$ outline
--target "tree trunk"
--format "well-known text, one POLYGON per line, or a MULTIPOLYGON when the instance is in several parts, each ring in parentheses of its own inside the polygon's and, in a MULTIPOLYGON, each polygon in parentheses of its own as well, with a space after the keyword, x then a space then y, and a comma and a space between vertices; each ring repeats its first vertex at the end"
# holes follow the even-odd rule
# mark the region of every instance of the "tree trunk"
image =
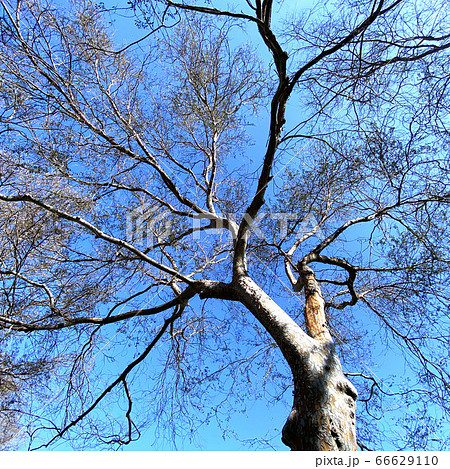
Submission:
POLYGON ((302 362, 293 367, 294 383, 294 401, 292 410, 282 431, 282 441, 293 450, 324 451, 335 451, 356 450, 356 430, 355 417, 357 393, 355 388, 347 379, 343 373, 326 320, 323 297, 318 283, 311 268, 305 264, 298 265, 299 277, 295 290, 299 291, 304 288, 305 292, 305 322, 308 334, 315 341, 315 345, 310 352, 307 363, 302 362))
POLYGON ((293 370, 294 378, 294 401, 292 410, 282 431, 282 441, 293 450, 302 451, 341 451, 356 450, 356 435, 355 416, 357 392, 344 375, 333 342, 325 342, 320 344, 311 352, 308 364, 300 363, 297 370, 293 370))
POLYGON ((305 315, 307 334, 252 280, 246 275, 234 282, 236 298, 248 308, 276 341, 292 370, 294 385, 294 400, 292 410, 282 431, 282 441, 293 450, 316 451, 356 450, 356 435, 355 416, 357 391, 344 375, 330 334, 325 320, 324 301, 312 271, 307 265, 300 272, 299 284, 304 287, 306 300, 305 315))

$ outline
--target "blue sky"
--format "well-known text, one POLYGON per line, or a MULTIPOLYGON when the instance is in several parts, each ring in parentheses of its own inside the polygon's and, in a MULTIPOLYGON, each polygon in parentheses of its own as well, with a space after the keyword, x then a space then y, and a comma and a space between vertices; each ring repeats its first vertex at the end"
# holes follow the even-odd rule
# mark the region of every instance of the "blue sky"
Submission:
MULTIPOLYGON (((280 441, 280 432, 289 411, 290 397, 287 398, 287 403, 282 401, 277 404, 270 404, 249 396, 246 413, 233 414, 227 427, 237 432, 241 440, 251 439, 268 435, 273 449, 282 450, 288 450, 280 441)), ((376 340, 379 324, 369 316, 359 318, 374 336, 374 356, 377 360, 376 365, 361 363, 361 371, 379 377, 381 381, 391 374, 400 374, 406 377, 407 373, 404 362, 396 350, 386 351, 380 341, 376 340)), ((179 449, 190 450, 206 449, 211 450, 239 450, 248 449, 241 442, 229 436, 224 437, 223 432, 213 420, 209 424, 201 428, 198 435, 200 447, 191 443, 188 438, 179 443, 179 449)), ((150 426, 142 435, 139 440, 123 448, 125 451, 174 449, 169 443, 162 441, 154 445, 156 427, 150 426)), ((117 18, 112 26, 116 31, 116 41, 126 43, 138 39, 144 33, 135 27, 132 18, 117 18)), ((261 116, 254 128, 252 136, 256 143, 254 149, 254 154, 261 154, 267 134, 266 116, 261 116)), ((284 7, 297 7, 300 3, 302 8, 306 8, 314 2, 298 2, 294 0, 284 3, 284 7)), ((53 450, 59 450, 72 449, 65 442, 54 445, 53 450)), ((399 408, 397 412, 409 412, 413 417, 415 411, 403 408, 399 408)), ((126 362, 128 357, 124 356, 123 361, 117 365, 117 371, 126 362)), ((104 4, 109 7, 118 3, 113 1, 108 1, 104 4)), ((348 237, 357 236, 357 232, 349 232, 348 237)), ((113 376, 114 370, 110 368, 109 373, 113 376)), ((155 358, 149 357, 149 365, 155 358)), ((285 278, 279 280, 286 284, 285 278)), ((386 427, 386 432, 392 431, 386 427)), ((353 353, 351 349, 347 353, 353 353)))

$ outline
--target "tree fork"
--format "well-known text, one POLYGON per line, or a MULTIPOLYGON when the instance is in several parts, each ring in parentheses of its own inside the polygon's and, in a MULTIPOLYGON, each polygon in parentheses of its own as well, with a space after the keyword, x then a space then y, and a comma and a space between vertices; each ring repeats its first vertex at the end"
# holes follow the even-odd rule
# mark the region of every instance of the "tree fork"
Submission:
POLYGON ((356 431, 355 416, 357 391, 344 374, 330 334, 326 325, 323 300, 319 286, 311 269, 307 265, 301 270, 298 284, 305 288, 307 308, 304 308, 308 318, 307 333, 258 286, 248 275, 235 278, 230 287, 234 292, 232 297, 247 307, 277 343, 292 372, 294 387, 294 401, 292 409, 282 432, 282 441, 293 450, 314 451, 356 450, 356 431))

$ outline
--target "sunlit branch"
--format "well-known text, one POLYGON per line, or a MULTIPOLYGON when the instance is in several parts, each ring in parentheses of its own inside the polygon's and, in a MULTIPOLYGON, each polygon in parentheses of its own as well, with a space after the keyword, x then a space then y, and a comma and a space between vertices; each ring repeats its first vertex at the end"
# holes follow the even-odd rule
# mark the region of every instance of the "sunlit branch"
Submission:
POLYGON ((181 280, 188 284, 193 284, 194 282, 190 279, 168 267, 153 260, 129 243, 121 239, 114 237, 103 232, 99 229, 79 216, 75 216, 58 209, 28 194, 13 196, 7 196, 0 194, 0 200, 7 202, 30 202, 62 218, 75 223, 81 226, 99 238, 126 249, 134 254, 139 258, 143 260, 152 266, 181 280))

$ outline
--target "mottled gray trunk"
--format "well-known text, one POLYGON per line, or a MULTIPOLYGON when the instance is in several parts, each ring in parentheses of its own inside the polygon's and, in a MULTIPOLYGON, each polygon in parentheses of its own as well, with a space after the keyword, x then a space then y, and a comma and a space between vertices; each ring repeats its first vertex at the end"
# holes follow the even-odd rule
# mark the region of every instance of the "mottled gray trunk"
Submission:
POLYGON ((293 450, 304 451, 335 451, 356 450, 356 434, 355 417, 357 393, 353 386, 344 375, 333 342, 323 342, 318 344, 311 351, 307 363, 301 363, 293 370, 294 380, 294 400, 292 410, 282 431, 282 441, 293 450))

